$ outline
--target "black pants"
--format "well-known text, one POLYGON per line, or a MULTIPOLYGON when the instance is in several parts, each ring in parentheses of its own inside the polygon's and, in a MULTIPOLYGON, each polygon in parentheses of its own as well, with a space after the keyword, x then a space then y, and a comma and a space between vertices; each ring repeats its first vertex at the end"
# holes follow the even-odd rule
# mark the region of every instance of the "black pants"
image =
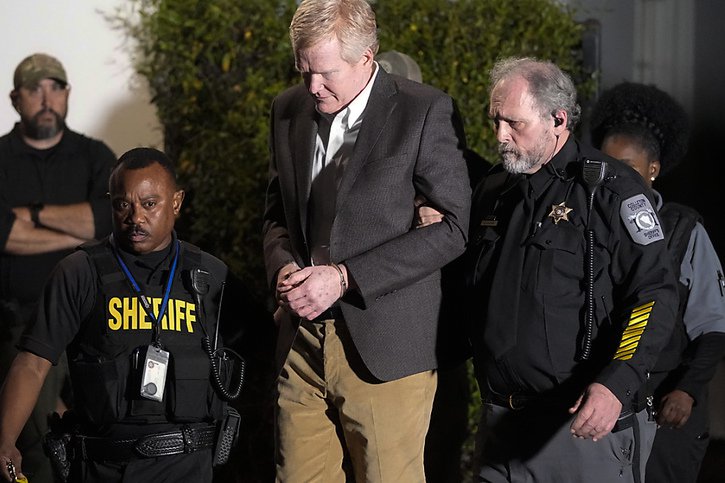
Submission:
POLYGON ((143 482, 166 483, 211 483, 213 477, 212 466, 212 449, 207 449, 193 453, 142 459, 120 462, 106 462, 84 461, 74 463, 69 480, 74 483, 136 483, 143 482))
POLYGON ((708 402, 706 393, 703 400, 693 407, 690 417, 684 426, 678 429, 661 427, 657 430, 652 451, 646 467, 646 483, 695 483, 709 442, 708 425, 708 402))
POLYGON ((431 420, 426 438, 424 459, 426 479, 428 483, 453 483, 462 481, 461 468, 461 459, 464 443, 469 433, 468 426, 468 406, 471 394, 466 363, 450 369, 439 369, 438 374, 438 383, 431 416, 431 420))

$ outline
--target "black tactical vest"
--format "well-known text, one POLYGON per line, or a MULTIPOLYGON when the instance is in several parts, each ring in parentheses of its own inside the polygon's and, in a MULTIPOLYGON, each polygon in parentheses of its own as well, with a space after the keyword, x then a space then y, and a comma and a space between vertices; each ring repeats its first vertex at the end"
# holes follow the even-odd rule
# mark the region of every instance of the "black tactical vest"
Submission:
MULTIPOLYGON (((75 397, 75 408, 81 420, 97 428, 116 423, 177 423, 221 420, 224 403, 217 397, 210 382, 210 360, 202 345, 203 333, 190 285, 186 281, 189 270, 201 266, 201 249, 182 241, 178 266, 171 288, 168 307, 161 323, 160 341, 170 354, 163 401, 157 402, 139 396, 142 366, 144 361, 144 350, 152 341, 152 318, 147 315, 117 261, 107 240, 84 244, 81 248, 90 256, 98 276, 98 292, 95 306, 68 350, 70 371, 75 397)), ((143 288, 144 296, 151 298, 153 308, 157 313, 165 286, 143 288)), ((213 333, 216 322, 216 311, 205 298, 207 331, 213 333)), ((167 273, 162 278, 166 284, 167 273)))

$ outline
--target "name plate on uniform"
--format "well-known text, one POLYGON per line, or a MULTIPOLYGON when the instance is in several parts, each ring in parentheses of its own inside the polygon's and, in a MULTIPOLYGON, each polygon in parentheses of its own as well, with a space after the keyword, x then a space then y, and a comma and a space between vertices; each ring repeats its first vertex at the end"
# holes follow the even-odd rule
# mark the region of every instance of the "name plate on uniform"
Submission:
POLYGON ((492 215, 488 215, 481 220, 480 225, 480 226, 489 227, 494 227, 498 225, 498 221, 496 217, 492 215))

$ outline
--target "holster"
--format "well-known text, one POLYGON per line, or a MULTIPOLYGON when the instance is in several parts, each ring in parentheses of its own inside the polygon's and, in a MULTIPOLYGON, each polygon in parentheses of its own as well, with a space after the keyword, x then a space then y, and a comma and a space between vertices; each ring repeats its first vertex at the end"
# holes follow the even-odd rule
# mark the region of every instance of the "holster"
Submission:
POLYGON ((217 466, 225 464, 228 460, 231 453, 232 448, 236 446, 239 434, 241 419, 240 415, 237 410, 231 407, 227 406, 227 410, 226 415, 220 426, 217 441, 215 447, 213 462, 213 466, 217 466))
POLYGON ((70 419, 70 415, 62 417, 57 412, 53 412, 48 418, 49 428, 49 432, 44 435, 42 442, 43 448, 46 455, 51 460, 51 465, 57 481, 64 483, 68 481, 71 465, 72 456, 71 451, 71 442, 73 435, 73 426, 69 423, 70 419))

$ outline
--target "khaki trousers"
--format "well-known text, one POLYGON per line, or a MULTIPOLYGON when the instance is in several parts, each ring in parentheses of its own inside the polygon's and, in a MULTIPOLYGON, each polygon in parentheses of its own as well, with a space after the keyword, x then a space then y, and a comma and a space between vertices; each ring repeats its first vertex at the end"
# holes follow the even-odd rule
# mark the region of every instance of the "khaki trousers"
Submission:
POLYGON ((276 410, 276 455, 277 481, 284 483, 315 482, 331 483, 348 481, 363 482, 424 482, 423 452, 438 375, 433 370, 386 382, 375 381, 363 365, 342 320, 326 320, 319 322, 303 321, 277 381, 278 395, 276 410))

